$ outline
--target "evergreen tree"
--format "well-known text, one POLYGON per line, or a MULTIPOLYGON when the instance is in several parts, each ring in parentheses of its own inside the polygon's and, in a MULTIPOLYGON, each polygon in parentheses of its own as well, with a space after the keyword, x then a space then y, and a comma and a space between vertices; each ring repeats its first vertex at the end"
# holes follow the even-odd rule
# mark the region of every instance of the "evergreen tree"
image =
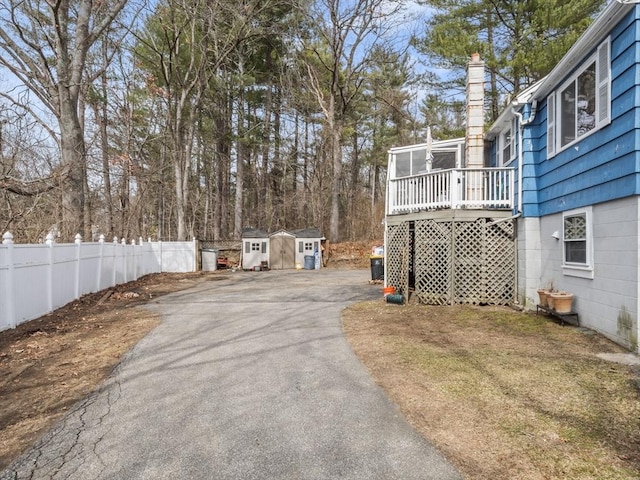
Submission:
POLYGON ((488 121, 494 121, 508 98, 549 73, 589 24, 606 2, 602 0, 426 0, 422 3, 434 8, 434 13, 427 22, 424 36, 416 41, 416 46, 428 57, 431 68, 442 72, 435 86, 440 90, 464 91, 464 85, 466 65, 472 53, 479 52, 486 64, 489 76, 488 97, 491 106, 488 121))

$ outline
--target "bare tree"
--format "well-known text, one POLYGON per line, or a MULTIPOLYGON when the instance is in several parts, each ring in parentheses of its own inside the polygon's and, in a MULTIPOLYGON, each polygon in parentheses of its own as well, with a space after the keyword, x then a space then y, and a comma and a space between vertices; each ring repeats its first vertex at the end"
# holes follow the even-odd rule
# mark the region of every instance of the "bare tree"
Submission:
POLYGON ((47 137, 29 117, 24 110, 14 105, 5 105, 3 101, 0 105, 0 232, 11 230, 15 237, 28 241, 36 240, 53 225, 47 216, 51 211, 51 206, 55 204, 60 192, 56 187, 59 181, 58 174, 52 164, 51 158, 53 154, 52 149, 47 137))
MULTIPOLYGON (((86 225, 84 220, 85 186, 85 154, 86 150, 80 100, 83 89, 90 80, 85 77, 85 66, 89 50, 123 10, 130 0, 95 2, 91 0, 8 0, 0 3, 0 65, 8 69, 17 80, 37 96, 39 106, 57 121, 57 129, 48 128, 50 120, 37 112, 35 106, 30 110, 59 143, 62 169, 62 232, 67 238, 81 231, 87 232, 90 226, 86 225)), ((4 93, 5 98, 18 102, 16 98, 4 93)))
POLYGON ((366 70, 371 62, 370 55, 374 46, 385 40, 385 35, 392 29, 402 6, 400 2, 385 0, 318 0, 308 12, 307 22, 311 25, 316 36, 307 41, 305 47, 309 60, 307 64, 310 84, 323 114, 330 145, 329 155, 332 167, 330 229, 329 235, 332 242, 339 242, 340 210, 340 199, 343 159, 342 146, 346 117, 362 90, 366 70))

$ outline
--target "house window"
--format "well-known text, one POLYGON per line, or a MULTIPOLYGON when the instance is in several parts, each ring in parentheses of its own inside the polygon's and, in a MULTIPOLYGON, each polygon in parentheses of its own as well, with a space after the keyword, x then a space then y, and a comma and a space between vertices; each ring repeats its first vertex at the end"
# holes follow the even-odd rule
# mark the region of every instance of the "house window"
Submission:
POLYGON ((592 252, 593 246, 591 218, 591 208, 565 212, 563 215, 563 274, 588 278, 593 278, 593 269, 592 252))
POLYGON ((305 242, 304 246, 304 250, 307 251, 313 251, 313 244, 310 242, 305 242))
POLYGON ((595 60, 587 66, 578 77, 572 80, 560 93, 560 122, 561 134, 560 139, 561 143, 560 148, 565 146, 594 129, 596 125, 596 63, 595 60))
POLYGON ((499 150, 499 165, 502 166, 507 165, 512 162, 515 156, 515 146, 514 142, 515 122, 515 118, 508 127, 500 133, 499 150))
POLYGON ((583 137, 597 130, 610 122, 610 40, 606 39, 598 48, 597 52, 588 59, 579 70, 556 91, 547 98, 547 156, 551 157, 574 143, 583 137))
POLYGON ((261 245, 260 243, 252 242, 251 245, 251 251, 254 252, 260 252, 261 250, 261 245))

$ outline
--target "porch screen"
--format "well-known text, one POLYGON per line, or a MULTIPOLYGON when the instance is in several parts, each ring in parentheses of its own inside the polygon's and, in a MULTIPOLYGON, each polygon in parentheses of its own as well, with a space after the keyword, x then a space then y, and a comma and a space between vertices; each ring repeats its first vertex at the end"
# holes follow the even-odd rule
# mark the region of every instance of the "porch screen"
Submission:
POLYGON ((426 169, 427 151, 425 147, 420 149, 414 150, 407 152, 397 153, 395 157, 396 169, 395 173, 396 178, 400 178, 409 176, 418 175, 422 173, 426 173, 426 169))

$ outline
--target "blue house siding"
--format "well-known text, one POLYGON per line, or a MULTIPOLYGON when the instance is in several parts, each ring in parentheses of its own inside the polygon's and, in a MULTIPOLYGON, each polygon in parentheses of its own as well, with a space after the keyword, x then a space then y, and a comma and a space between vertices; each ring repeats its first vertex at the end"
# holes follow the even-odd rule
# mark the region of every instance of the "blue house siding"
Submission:
MULTIPOLYGON (((580 324, 596 330, 637 352, 640 335, 640 299, 638 285, 640 278, 640 94, 640 6, 612 1, 557 66, 546 78, 514 99, 526 122, 530 117, 528 110, 535 104, 538 108, 532 122, 524 126, 521 156, 516 163, 516 189, 523 199, 515 198, 521 214, 517 221, 518 247, 518 301, 529 309, 537 303, 537 288, 552 281, 556 288, 575 294, 573 309, 580 314, 580 324), (593 57, 598 69, 608 53, 599 48, 609 39, 609 97, 608 124, 601 123, 566 147, 549 158, 547 150, 548 112, 547 100, 555 94, 557 114, 565 103, 559 100, 558 92, 577 80, 576 74, 584 72, 593 57), (571 262, 566 260, 565 213, 584 215, 587 222, 585 232, 587 256, 585 261, 571 262)), ((509 120, 509 107, 489 129, 488 137, 499 143, 499 131, 509 120)), ((561 121, 555 120, 555 134, 560 135, 561 121)), ((492 159, 495 163, 497 152, 494 144, 492 159)))
POLYGON ((546 99, 542 103, 535 126, 530 127, 539 137, 539 144, 534 155, 538 158, 537 167, 537 185, 531 185, 531 195, 529 208, 522 212, 524 216, 543 216, 633 195, 640 194, 638 188, 637 149, 639 145, 635 130, 638 126, 638 107, 640 68, 640 50, 637 45, 640 34, 640 23, 637 17, 637 6, 611 31, 611 123, 549 159, 546 154, 546 130, 547 118, 546 99), (538 211, 533 206, 536 189, 537 193, 538 211))
POLYGON ((499 137, 495 137, 497 138, 491 143, 489 167, 497 167, 498 165, 498 149, 499 137))
MULTIPOLYGON (((543 155, 546 159, 546 132, 543 125, 546 125, 546 104, 542 104, 537 110, 534 122, 530 125, 525 127, 523 131, 523 150, 522 159, 523 166, 522 179, 523 181, 522 192, 523 199, 522 204, 522 214, 526 217, 534 217, 539 216, 539 180, 540 175, 539 164, 539 160, 543 155)), ((525 107, 524 119, 529 118, 530 108, 527 104, 525 107)))

